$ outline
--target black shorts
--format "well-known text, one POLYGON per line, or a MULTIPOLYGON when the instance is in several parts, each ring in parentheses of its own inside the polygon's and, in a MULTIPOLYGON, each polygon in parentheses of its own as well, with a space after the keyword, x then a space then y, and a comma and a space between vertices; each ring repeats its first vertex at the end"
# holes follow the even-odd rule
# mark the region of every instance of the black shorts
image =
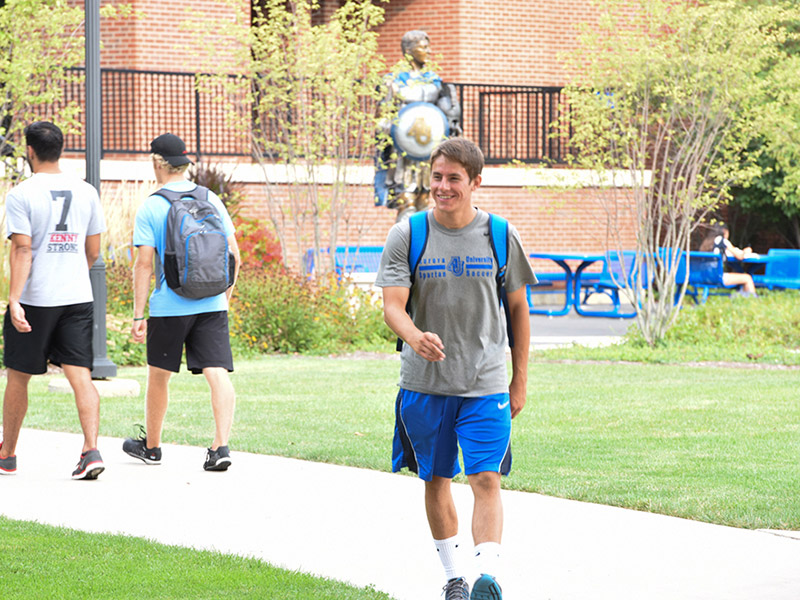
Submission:
POLYGON ((186 316, 164 317, 152 317, 148 318, 147 337, 147 361, 148 365, 174 372, 179 372, 184 345, 186 349, 187 368, 194 374, 202 373, 202 369, 209 367, 221 367, 233 372, 233 365, 229 334, 227 310, 186 316))
POLYGON ((8 311, 6 311, 3 330, 4 342, 3 360, 6 367, 28 374, 42 374, 46 372, 48 359, 52 364, 59 366, 63 364, 93 369, 93 302, 77 304, 51 307, 40 307, 23 305, 27 320, 32 328, 30 332, 20 333, 13 327, 8 311))

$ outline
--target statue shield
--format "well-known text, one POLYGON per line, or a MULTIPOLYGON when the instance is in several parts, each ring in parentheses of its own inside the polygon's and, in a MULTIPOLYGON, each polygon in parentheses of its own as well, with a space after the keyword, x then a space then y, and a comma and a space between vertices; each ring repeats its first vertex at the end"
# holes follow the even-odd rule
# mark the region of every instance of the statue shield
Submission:
POLYGON ((391 136, 396 146, 410 158, 417 160, 428 160, 435 146, 449 135, 449 127, 446 115, 436 105, 425 102, 413 102, 401 108, 391 128, 391 136))

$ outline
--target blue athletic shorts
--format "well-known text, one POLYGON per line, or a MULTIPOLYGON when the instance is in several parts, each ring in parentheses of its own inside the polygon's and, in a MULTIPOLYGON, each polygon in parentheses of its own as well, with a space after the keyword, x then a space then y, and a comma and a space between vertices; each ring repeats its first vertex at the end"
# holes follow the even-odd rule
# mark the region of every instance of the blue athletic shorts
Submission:
POLYGON ((394 473, 406 467, 425 481, 431 481, 433 476, 451 478, 460 472, 458 457, 458 447, 462 450, 465 474, 470 475, 485 471, 498 472, 507 476, 511 467, 510 435, 511 431, 511 413, 508 393, 472 398, 432 395, 400 389, 396 402, 396 419, 392 466, 394 473))

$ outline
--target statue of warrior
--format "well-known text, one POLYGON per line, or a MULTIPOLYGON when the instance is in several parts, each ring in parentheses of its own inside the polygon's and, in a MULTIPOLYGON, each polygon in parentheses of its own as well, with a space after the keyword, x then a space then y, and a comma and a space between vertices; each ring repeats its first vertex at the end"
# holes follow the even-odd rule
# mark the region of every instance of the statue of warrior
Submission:
POLYGON ((430 53, 430 38, 424 31, 414 30, 403 34, 401 46, 408 68, 387 77, 387 94, 382 102, 390 102, 397 107, 396 118, 381 125, 384 135, 376 150, 375 204, 398 210, 397 221, 405 219, 415 212, 427 210, 430 187, 430 171, 429 158, 436 145, 447 137, 461 135, 461 110, 453 84, 445 84, 437 74, 424 69, 430 53))

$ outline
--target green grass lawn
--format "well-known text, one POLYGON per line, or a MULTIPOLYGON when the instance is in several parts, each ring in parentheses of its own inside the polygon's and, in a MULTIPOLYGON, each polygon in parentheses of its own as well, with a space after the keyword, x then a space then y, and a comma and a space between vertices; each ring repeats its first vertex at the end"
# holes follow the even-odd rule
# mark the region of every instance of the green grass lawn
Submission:
POLYGON ((730 362, 746 364, 781 365, 800 365, 800 294, 797 290, 775 291, 759 290, 759 297, 746 299, 739 296, 712 296, 703 305, 695 305, 692 300, 687 298, 676 322, 667 332, 664 339, 652 348, 644 342, 635 324, 631 326, 624 343, 599 348, 583 347, 565 347, 540 352, 539 356, 548 359, 574 359, 679 364, 691 362, 730 362))
MULTIPOLYGON (((577 364, 533 362, 530 372, 528 406, 513 424, 514 470, 503 484, 509 488, 638 509, 740 527, 800 529, 800 405, 797 401, 798 371, 628 364, 577 364)), ((379 359, 339 359, 281 356, 238 362, 234 379, 238 402, 232 449, 389 471, 394 402, 399 361, 379 359)), ((183 373, 173 379, 163 439, 168 442, 207 446, 213 430, 210 405, 204 378, 183 373)), ((78 432, 79 428, 71 395, 46 394, 47 377, 34 378, 26 427, 78 432)), ((102 404, 101 434, 121 437, 132 435, 134 422, 143 422, 143 399, 105 399, 102 404)), ((145 369, 121 369, 118 376, 138 379, 144 388, 145 369)))
POLYGON ((248 599, 302 600, 315 599, 346 600, 389 600, 389 596, 371 589, 357 589, 338 582, 271 567, 261 561, 213 552, 184 549, 119 535, 91 534, 0 517, 0 552, 5 556, 0 574, 0 588, 3 598, 25 600, 43 599, 108 600, 171 600, 188 597, 193 600, 248 599))

